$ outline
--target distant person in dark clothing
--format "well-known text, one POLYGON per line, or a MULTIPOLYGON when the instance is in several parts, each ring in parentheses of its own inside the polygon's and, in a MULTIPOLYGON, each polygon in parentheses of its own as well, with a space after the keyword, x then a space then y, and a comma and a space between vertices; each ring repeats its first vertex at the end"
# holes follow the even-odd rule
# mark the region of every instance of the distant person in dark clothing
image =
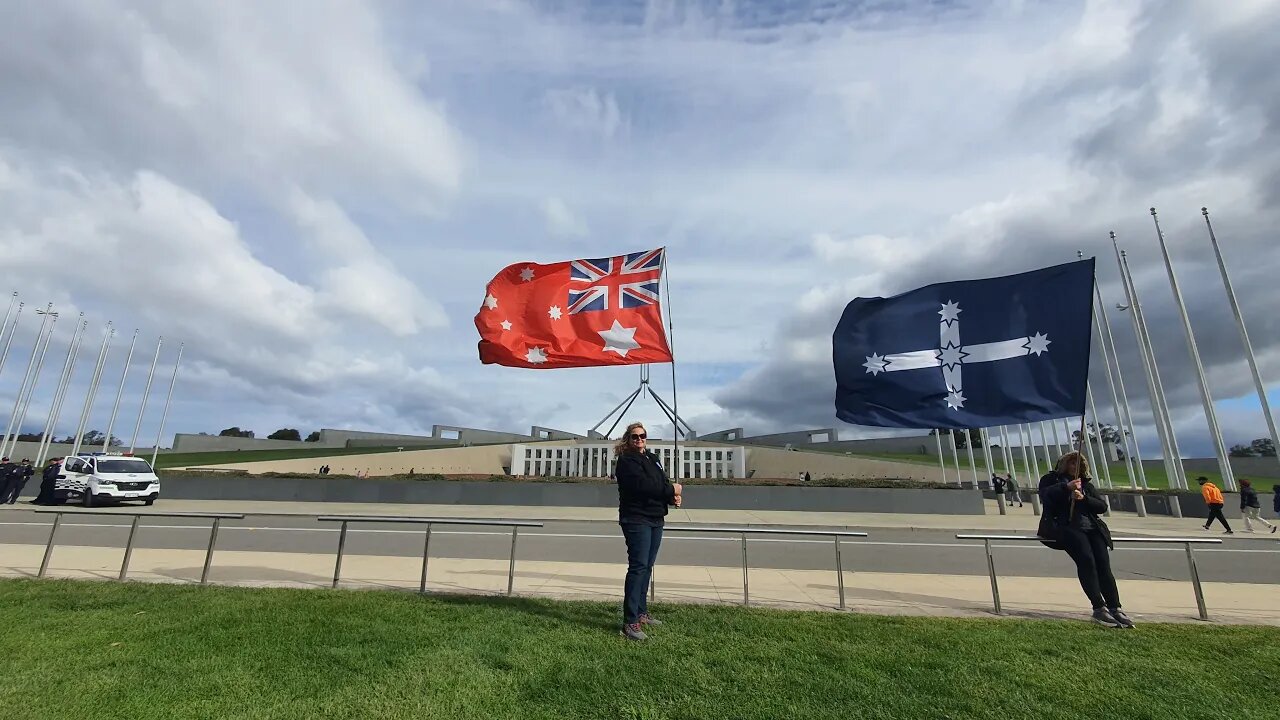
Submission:
POLYGON ((1260 516, 1260 502, 1256 491, 1252 486, 1251 481, 1247 479, 1240 479, 1240 505, 1245 526, 1245 532, 1251 533, 1255 532, 1252 527, 1251 520, 1258 522, 1269 528, 1271 533, 1276 533, 1277 527, 1260 516))
POLYGON ((14 504, 29 478, 35 473, 29 460, 25 459, 19 464, 13 465, 8 475, 4 490, 0 494, 0 502, 8 504, 14 504))
POLYGON ((990 481, 991 485, 991 488, 995 494, 998 501, 1003 501, 1005 486, 1005 480, 998 475, 993 474, 990 481))
POLYGON ((1273 512, 1280 518, 1280 481, 1273 488, 1273 512))
POLYGON ((1223 513, 1224 498, 1221 492, 1214 483, 1210 482, 1205 476, 1197 477, 1197 482, 1201 486, 1202 496, 1208 508, 1208 515, 1204 527, 1205 531, 1209 530, 1214 519, 1219 520, 1225 529, 1225 534, 1234 534, 1229 525, 1223 513))
POLYGON ((1109 551, 1113 546, 1109 530, 1100 516, 1107 511, 1107 504, 1094 487, 1090 478, 1087 460, 1076 451, 1060 457, 1054 470, 1040 479, 1039 492, 1043 506, 1042 537, 1053 535, 1075 563, 1080 584, 1093 607, 1092 621, 1109 627, 1132 628, 1134 623, 1122 610, 1116 581, 1111 569, 1109 551))
POLYGON ((619 522, 627 545, 628 565, 624 587, 623 620, 623 635, 630 640, 646 640, 644 627, 662 624, 648 613, 647 591, 662 538, 664 519, 670 506, 680 507, 682 500, 682 485, 671 482, 654 454, 647 451, 647 432, 642 423, 631 423, 613 449, 617 458, 615 473, 619 496, 619 522))
POLYGON ((43 505, 52 505, 57 504, 56 499, 56 484, 57 476, 61 468, 61 458, 52 458, 48 463, 42 474, 42 480, 39 492, 33 503, 43 505))
POLYGON ((803 477, 803 481, 807 483, 811 481, 811 477, 809 472, 807 471, 806 470, 803 477))

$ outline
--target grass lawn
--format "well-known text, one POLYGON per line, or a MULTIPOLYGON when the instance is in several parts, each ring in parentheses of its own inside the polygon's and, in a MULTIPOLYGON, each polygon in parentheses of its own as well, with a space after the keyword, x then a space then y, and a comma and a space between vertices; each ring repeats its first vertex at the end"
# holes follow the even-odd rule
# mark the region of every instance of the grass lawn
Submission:
POLYGON ((302 458, 397 452, 397 447, 361 447, 359 448, 310 448, 267 450, 221 451, 182 453, 163 453, 157 456, 156 469, 190 466, 293 459, 302 458))
POLYGON ((1145 625, 1134 631, 1107 630, 1080 622, 909 618, 720 607, 654 606, 667 623, 645 644, 627 643, 616 634, 615 605, 523 599, 420 597, 404 592, 212 588, 96 582, 0 580, 0 654, 8 660, 0 677, 0 704, 5 718, 550 718, 990 718, 994 720, 1112 718, 1276 718, 1280 687, 1255 670, 1280 666, 1280 628, 1197 625, 1145 625))

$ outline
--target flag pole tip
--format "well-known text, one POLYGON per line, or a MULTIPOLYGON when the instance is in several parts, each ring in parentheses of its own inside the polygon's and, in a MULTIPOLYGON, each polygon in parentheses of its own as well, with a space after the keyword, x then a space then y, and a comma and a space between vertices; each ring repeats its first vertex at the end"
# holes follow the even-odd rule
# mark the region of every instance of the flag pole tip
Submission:
POLYGON ((1206 217, 1208 216, 1208 212, 1207 207, 1202 207, 1201 210, 1202 210, 1202 214, 1206 217))
POLYGON ((1152 216, 1156 216, 1157 212, 1155 207, 1151 207, 1150 209, 1150 213, 1152 216))

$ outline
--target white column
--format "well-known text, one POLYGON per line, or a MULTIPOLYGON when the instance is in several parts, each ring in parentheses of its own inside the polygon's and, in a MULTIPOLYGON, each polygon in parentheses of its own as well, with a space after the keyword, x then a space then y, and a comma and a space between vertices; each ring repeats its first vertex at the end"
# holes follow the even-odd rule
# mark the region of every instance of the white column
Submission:
POLYGON ((1237 487, 1207 381, 1206 375, 1185 304, 1158 219, 1155 208, 1150 209, 1156 229, 1160 249, 1182 323, 1189 354, 1192 360, 1208 426, 1218 459, 1225 489, 1235 491, 1237 487))
POLYGON ((139 331, 135 329, 124 363, 117 391, 112 408, 104 439, 103 452, 108 450, 119 408, 131 360, 136 344, 139 331))
POLYGON ((44 311, 37 310, 36 312, 42 315, 42 322, 32 347, 32 351, 18 391, 15 395, 15 400, 9 423, 2 438, 0 438, 0 456, 6 456, 10 437, 14 430, 14 425, 18 423, 18 415, 21 409, 22 400, 27 388, 39 351, 39 347, 52 312, 52 303, 49 303, 44 311))
POLYGON ((42 343, 38 342, 40 347, 36 366, 30 383, 27 387, 25 396, 22 400, 21 407, 14 433, 13 439, 6 454, 14 452, 17 446, 17 437, 27 416, 43 367, 48 348, 55 330, 58 317, 58 313, 50 313, 51 319, 48 325, 48 330, 43 339, 42 343))
POLYGON ((111 341, 114 335, 114 329, 110 320, 106 326, 102 345, 92 373, 74 438, 71 454, 77 456, 82 446, 83 436, 87 429, 87 425, 94 401, 96 397, 96 393, 111 341))
POLYGON ((143 392, 137 419, 131 440, 129 453, 132 455, 136 448, 136 442, 139 434, 155 372, 163 343, 163 336, 158 339, 154 357, 143 392))
MULTIPOLYGON (((8 326, 9 314, 6 314, 4 325, 0 327, 0 339, 4 339, 4 347, 2 352, 0 352, 0 374, 2 372, 7 360, 10 350, 25 304, 20 302, 17 306, 17 309, 12 326, 8 326)), ((18 294, 14 293, 15 298, 18 294)))
MULTIPOLYGON (((1138 488, 1138 474, 1145 475, 1141 468, 1141 455, 1136 450, 1136 431, 1129 411, 1127 396, 1122 410, 1119 397, 1123 392, 1123 382, 1119 367, 1118 357, 1115 353, 1113 343, 1109 346, 1108 341, 1111 337, 1109 323, 1098 285, 1094 285, 1097 304, 1093 319, 1093 325, 1101 352, 1117 427, 1121 437, 1121 446, 1125 455, 1125 461, 1131 490, 1138 488), (1116 361, 1116 371, 1113 375, 1111 363, 1113 356, 1116 361), (1135 473, 1135 456, 1137 460, 1137 473, 1135 473), (1102 333, 1104 323, 1106 327, 1106 334, 1102 333), (1116 385, 1119 377, 1119 393, 1116 385)), ((1145 476, 1142 483, 1145 488, 1145 476)))
POLYGON ((951 453, 953 456, 953 462, 956 472, 956 479, 957 485, 962 485, 961 468, 959 458, 958 450, 956 447, 954 435, 954 430, 952 430, 948 436, 951 453))

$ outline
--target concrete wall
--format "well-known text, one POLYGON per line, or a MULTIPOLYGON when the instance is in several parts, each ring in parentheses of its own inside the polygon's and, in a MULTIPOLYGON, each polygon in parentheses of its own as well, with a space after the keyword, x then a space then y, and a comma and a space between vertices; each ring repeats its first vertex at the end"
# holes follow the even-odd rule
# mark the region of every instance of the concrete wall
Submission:
MULTIPOLYGON (((162 498, 277 501, 352 502, 579 507, 617 507, 617 486, 606 484, 361 480, 330 478, 303 479, 206 476, 202 477, 162 479, 162 498)), ((684 494, 690 507, 713 509, 912 513, 985 514, 985 507, 978 491, 854 488, 712 486, 688 486, 684 494)))
MULTIPOLYGON (((19 461, 24 458, 30 459, 34 462, 37 456, 39 443, 35 442, 22 441, 15 444, 15 449, 8 454, 19 461)), ((50 447, 48 457, 61 457, 70 452, 72 444, 52 443, 50 447)), ((135 448, 134 454, 149 460, 153 451, 153 447, 135 448)), ((101 444, 92 447, 82 446, 82 452, 96 452, 101 451, 101 444)), ((127 452, 127 447, 121 448, 116 447, 109 450, 111 452, 127 452)), ((159 452, 165 454, 171 451, 163 448, 159 452)))
POLYGON ((271 440, 259 438, 245 438, 179 433, 174 436, 174 451, 179 452, 210 452, 254 450, 294 449, 334 447, 344 447, 340 444, 307 443, 299 441, 283 440, 271 440))
MULTIPOLYGON (((816 444, 826 444, 838 440, 838 432, 833 428, 820 428, 818 429, 804 430, 765 435, 747 436, 739 440, 744 443, 782 447, 789 445, 798 447, 803 445, 816 444)), ((707 436, 703 436, 698 439, 709 440, 707 436)))
POLYGON ((318 456, 298 459, 235 463, 223 463, 202 466, 245 470, 252 473, 279 472, 313 473, 322 465, 329 465, 332 473, 353 475, 358 472, 379 475, 407 474, 411 469, 418 474, 479 474, 488 475, 503 474, 510 463, 510 445, 487 445, 471 447, 456 447, 351 455, 318 456))

